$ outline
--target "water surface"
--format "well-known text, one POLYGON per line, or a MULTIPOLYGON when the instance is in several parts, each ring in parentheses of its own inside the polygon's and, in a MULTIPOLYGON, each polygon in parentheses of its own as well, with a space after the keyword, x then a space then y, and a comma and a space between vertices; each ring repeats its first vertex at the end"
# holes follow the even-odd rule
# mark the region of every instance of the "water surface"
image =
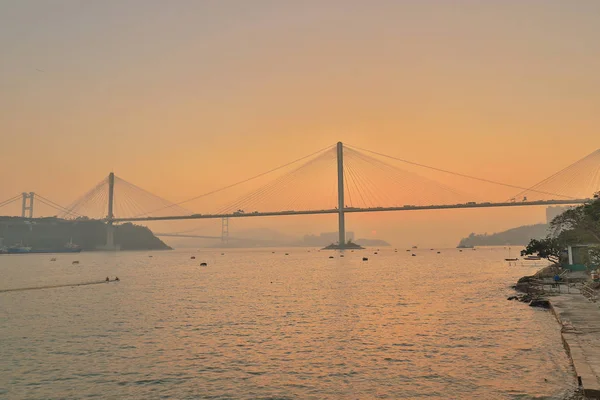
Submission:
POLYGON ((85 282, 118 276, 121 282, 86 286, 0 293, 0 397, 15 399, 94 398, 185 399, 209 398, 348 399, 378 398, 477 399, 558 399, 573 388, 572 372, 560 338, 559 327, 551 313, 504 299, 513 292, 508 286, 519 277, 537 270, 533 267, 510 267, 503 263, 504 250, 428 250, 416 250, 416 258, 403 250, 383 249, 376 256, 372 250, 338 253, 299 248, 284 250, 221 250, 154 252, 86 253, 58 256, 54 263, 49 255, 0 255, 0 289, 85 282), (198 266, 204 260, 209 267, 198 266))

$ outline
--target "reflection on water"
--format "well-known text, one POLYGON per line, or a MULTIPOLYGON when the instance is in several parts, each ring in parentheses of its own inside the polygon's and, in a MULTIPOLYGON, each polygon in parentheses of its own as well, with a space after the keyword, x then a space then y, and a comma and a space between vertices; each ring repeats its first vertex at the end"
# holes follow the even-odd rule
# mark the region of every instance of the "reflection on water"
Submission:
POLYGON ((46 255, 0 256, 1 289, 83 282, 118 276, 122 282, 85 286, 0 293, 0 397, 37 399, 98 397, 109 398, 316 398, 472 398, 489 399, 558 398, 572 387, 572 373, 561 342, 558 325, 550 313, 505 300, 516 278, 532 272, 532 268, 508 267, 502 262, 504 250, 459 251, 452 249, 437 251, 416 250, 417 256, 382 248, 376 256, 370 251, 349 253, 343 258, 305 249, 277 250, 274 255, 270 250, 207 251, 142 253, 87 253, 59 256, 55 263, 46 255), (361 261, 366 253, 370 261, 361 261))

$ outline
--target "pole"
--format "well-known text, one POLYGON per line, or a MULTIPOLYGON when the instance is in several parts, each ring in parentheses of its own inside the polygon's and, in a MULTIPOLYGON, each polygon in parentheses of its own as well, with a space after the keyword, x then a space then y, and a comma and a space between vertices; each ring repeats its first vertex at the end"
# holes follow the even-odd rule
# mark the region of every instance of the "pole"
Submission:
POLYGON ((339 236, 339 243, 340 249, 345 248, 345 223, 344 210, 345 206, 344 201, 344 180, 343 157, 343 143, 338 141, 337 146, 337 157, 338 179, 338 220, 339 224, 338 228, 339 236))

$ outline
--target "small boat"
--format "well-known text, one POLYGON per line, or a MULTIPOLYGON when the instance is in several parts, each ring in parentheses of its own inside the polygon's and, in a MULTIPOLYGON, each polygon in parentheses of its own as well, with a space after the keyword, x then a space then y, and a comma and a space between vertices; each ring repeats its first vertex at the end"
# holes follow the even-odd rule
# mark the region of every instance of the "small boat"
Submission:
POLYGON ((510 262, 514 261, 518 261, 518 258, 511 257, 511 248, 509 245, 508 250, 509 253, 508 258, 505 258, 505 261, 509 261, 510 262))
POLYGON ((31 247, 24 246, 21 244, 17 244, 19 245, 14 245, 7 248, 7 253, 10 254, 26 254, 30 253, 32 249, 31 247))
POLYGON ((530 255, 526 257, 525 256, 524 260, 528 260, 532 261, 541 260, 541 257, 540 256, 530 255))

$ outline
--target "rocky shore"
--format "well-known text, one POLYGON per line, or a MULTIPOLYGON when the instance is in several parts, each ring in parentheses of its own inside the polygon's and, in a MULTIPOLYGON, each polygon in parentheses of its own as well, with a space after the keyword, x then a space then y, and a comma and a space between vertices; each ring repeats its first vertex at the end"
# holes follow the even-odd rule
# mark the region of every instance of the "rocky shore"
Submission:
POLYGON ((576 390, 565 397, 564 400, 600 399, 600 309, 595 302, 597 289, 600 284, 591 282, 590 277, 586 272, 570 273, 564 270, 557 265, 550 265, 542 269, 532 276, 523 276, 513 287, 517 293, 507 298, 527 303, 533 307, 539 307, 551 310, 561 326, 561 334, 564 346, 574 368, 576 390), (560 276, 559 282, 553 281, 556 275, 560 276))

